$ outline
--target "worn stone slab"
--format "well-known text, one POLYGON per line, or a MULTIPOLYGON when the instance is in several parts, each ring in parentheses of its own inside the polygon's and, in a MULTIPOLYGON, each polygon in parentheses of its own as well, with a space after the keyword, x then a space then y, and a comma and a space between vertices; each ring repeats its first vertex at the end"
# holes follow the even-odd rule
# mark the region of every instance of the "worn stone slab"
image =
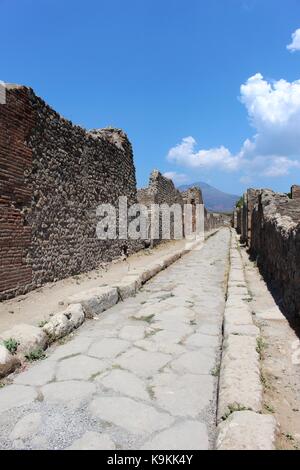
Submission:
POLYGON ((161 369, 171 360, 171 356, 162 353, 156 352, 143 351, 136 348, 133 348, 127 352, 126 352, 116 359, 116 363, 123 368, 131 371, 143 377, 149 377, 156 373, 157 371, 161 369))
POLYGON ((238 411, 240 412, 235 412, 227 418, 227 420, 219 424, 218 428, 217 449, 220 450, 275 450, 275 444, 277 429, 277 424, 275 418, 270 415, 264 415, 256 413, 252 411, 238 411))
POLYGON ((252 315, 247 305, 243 304, 242 303, 240 307, 232 307, 228 305, 227 304, 225 309, 224 316, 224 323, 225 327, 229 326, 230 325, 253 325, 253 322, 252 315))
POLYGON ((148 280, 152 278, 162 270, 162 265, 159 263, 155 263, 155 264, 140 271, 140 273, 142 280, 142 284, 146 283, 148 280))
POLYGON ((216 360, 216 352, 205 349, 199 351, 190 351, 183 354, 178 358, 172 361, 171 368, 176 372, 182 374, 189 373, 194 374, 209 375, 214 367, 216 360))
POLYGON ((230 335, 225 340, 223 344, 223 351, 219 387, 219 395, 218 418, 219 421, 234 409, 235 410, 242 408, 250 409, 259 413, 262 408, 262 386, 260 378, 260 371, 259 356, 256 350, 257 344, 255 337, 230 335))
POLYGON ((55 376, 55 372, 56 364, 54 361, 43 361, 34 365, 30 365, 27 370, 17 375, 14 380, 14 383, 18 384, 36 386, 41 386, 53 380, 55 376))
POLYGON ((172 264, 176 262, 181 257, 181 253, 178 251, 174 253, 174 254, 163 257, 162 262, 163 269, 165 269, 171 265, 172 264))
POLYGON ((31 325, 23 324, 18 324, 13 327, 0 335, 0 342, 3 342, 4 340, 15 339, 18 343, 17 354, 26 355, 38 349, 45 349, 47 345, 48 339, 47 335, 39 328, 31 325))
POLYGON ((218 336, 215 336, 207 335, 199 333, 195 333, 187 338, 184 342, 185 345, 191 348, 212 348, 216 349, 221 346, 220 345, 220 340, 218 336))
POLYGON ((144 382, 133 374, 127 371, 115 369, 105 375, 97 377, 95 382, 102 384, 105 388, 114 390, 116 392, 129 397, 145 400, 149 400, 149 395, 146 390, 146 386, 144 382))
POLYGON ((254 310, 256 318, 260 320, 283 320, 284 318, 283 314, 277 306, 276 306, 272 308, 262 309, 256 309, 254 306, 254 310))
POLYGON ((54 361, 58 360, 79 354, 86 354, 90 346, 94 339, 95 338, 86 337, 84 331, 80 331, 80 337, 79 335, 71 339, 66 344, 60 345, 56 345, 52 347, 51 354, 48 358, 48 360, 54 361))
POLYGON ((195 321, 196 317, 195 313, 192 310, 185 307, 173 307, 173 308, 166 311, 162 311, 156 314, 155 317, 155 321, 160 321, 165 322, 170 321, 178 321, 189 324, 194 321, 195 321))
POLYGON ((175 419, 165 413, 158 412, 155 408, 135 401, 129 398, 121 397, 98 397, 92 401, 89 407, 92 416, 96 416, 102 420, 109 422, 126 430, 130 433, 137 435, 144 434, 150 434, 170 426, 175 419))
POLYGON ((147 327, 146 326, 137 324, 138 325, 126 325, 120 330, 119 334, 119 338, 129 341, 137 341, 143 339, 145 336, 146 329, 147 327))
POLYGON ((152 328, 158 330, 166 330, 178 333, 179 332, 181 332, 183 336, 187 336, 193 333, 194 333, 194 327, 181 321, 177 319, 172 320, 168 319, 163 319, 160 321, 154 321, 151 325, 152 328))
POLYGON ((250 336, 254 336, 252 337, 258 338, 260 334, 260 329, 253 324, 251 326, 250 324, 242 325, 238 325, 232 324, 228 322, 225 322, 224 327, 224 337, 226 337, 229 335, 250 336))
POLYGON ((150 384, 156 401, 159 406, 166 410, 174 416, 190 417, 195 418, 208 407, 212 399, 214 388, 214 380, 212 376, 202 376, 189 374, 185 374, 181 376, 171 373, 163 373, 155 376, 150 384))
POLYGON ((0 390, 0 413, 7 411, 13 408, 18 407, 32 403, 37 397, 37 393, 34 388, 21 385, 13 385, 15 384, 6 386, 0 390))
POLYGON ((157 342, 153 341, 153 338, 157 335, 153 335, 146 339, 135 342, 134 345, 135 346, 146 351, 154 352, 158 352, 166 354, 170 354, 176 356, 181 354, 185 352, 185 348, 179 344, 167 342, 157 342))
POLYGON ((102 359, 105 358, 113 358, 117 356, 128 349, 130 345, 130 343, 126 341, 120 339, 114 338, 104 338, 91 345, 87 355, 102 359))
POLYGON ((208 322, 210 323, 203 322, 203 323, 197 326, 196 328, 196 332, 199 334, 213 336, 219 336, 221 332, 221 322, 220 324, 216 322, 214 323, 208 322))
POLYGON ((48 384, 42 387, 41 391, 43 395, 45 402, 54 403, 62 403, 66 405, 71 408, 78 407, 82 404, 83 401, 90 399, 92 395, 96 392, 96 385, 90 382, 85 382, 76 380, 74 381, 68 381, 56 382, 48 384))
POLYGON ((15 371, 20 365, 20 362, 18 358, 14 355, 10 354, 10 352, 5 348, 7 347, 0 345, 0 379, 15 371))
POLYGON ((208 450, 209 448, 208 436, 206 424, 194 421, 185 421, 174 426, 169 429, 159 433, 140 448, 143 450, 208 450))
POLYGON ((119 282, 115 285, 113 287, 117 288, 119 296, 121 300, 124 300, 135 295, 139 287, 138 286, 137 278, 132 276, 126 276, 123 280, 119 282))
POLYGON ((59 363, 56 375, 56 379, 64 381, 67 380, 88 380, 92 377, 104 371, 107 367, 107 363, 98 359, 94 358, 84 355, 80 355, 68 358, 63 360, 59 363))
POLYGON ((118 302, 118 290, 113 287, 105 286, 103 287, 95 288, 82 292, 70 297, 68 300, 68 304, 81 304, 86 316, 91 318, 95 315, 99 315, 104 311, 110 308, 118 302))
POLYGON ((247 287, 239 287, 239 286, 238 282, 237 285, 233 287, 234 286, 229 286, 227 294, 228 298, 229 298, 232 296, 239 296, 242 298, 244 298, 248 296, 249 294, 247 287))
POLYGON ((44 325, 42 329, 48 336, 52 341, 56 340, 65 336, 75 329, 77 329, 84 321, 85 317, 83 309, 80 303, 71 305, 65 310, 56 314, 44 325))
POLYGON ((81 438, 73 442, 74 443, 65 450, 113 450, 117 448, 115 444, 108 434, 102 434, 94 432, 86 432, 81 438))
POLYGON ((22 418, 18 421, 10 435, 10 440, 22 439, 26 439, 31 438, 36 434, 37 434, 40 428, 42 422, 42 418, 40 413, 29 413, 22 418))

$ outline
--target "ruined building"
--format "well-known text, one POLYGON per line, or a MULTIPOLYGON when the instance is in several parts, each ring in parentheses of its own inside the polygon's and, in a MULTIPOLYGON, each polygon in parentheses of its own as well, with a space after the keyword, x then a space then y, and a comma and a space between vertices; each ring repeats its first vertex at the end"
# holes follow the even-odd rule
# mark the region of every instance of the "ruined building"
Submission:
POLYGON ((300 192, 300 186, 293 186, 291 192, 291 199, 288 195, 281 193, 276 193, 270 190, 256 190, 250 189, 244 194, 244 206, 236 210, 235 217, 235 227, 241 235, 241 241, 247 245, 251 254, 266 277, 268 281, 274 283, 282 297, 282 303, 287 312, 296 315, 300 315, 300 192))
MULTIPOLYGON (((148 188, 137 191, 132 147, 125 133, 119 129, 104 129, 88 131, 63 118, 27 87, 15 85, 6 85, 6 103, 0 106, 0 300, 23 294, 44 284, 98 268, 101 262, 108 262, 119 257, 124 253, 129 254, 145 247, 144 240, 99 240, 96 234, 97 218, 96 209, 101 204, 109 203, 115 207, 118 216, 119 196, 127 196, 128 207, 140 201, 150 208, 152 203, 171 205, 177 203, 183 206, 184 200, 202 201, 201 191, 196 190, 181 194, 175 187, 172 181, 164 177, 157 171, 153 171, 148 188)), ((217 224, 218 218, 212 218, 217 224)))

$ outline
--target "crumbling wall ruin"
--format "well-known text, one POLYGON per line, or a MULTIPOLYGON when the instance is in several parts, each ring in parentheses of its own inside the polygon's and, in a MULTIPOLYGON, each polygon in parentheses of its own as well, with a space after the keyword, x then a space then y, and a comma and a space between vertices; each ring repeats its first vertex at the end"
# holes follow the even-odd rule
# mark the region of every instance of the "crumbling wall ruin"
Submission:
POLYGON ((246 240, 250 253, 263 273, 267 280, 273 283, 281 294, 282 300, 282 305, 286 311, 294 315, 300 315, 300 202, 293 190, 294 198, 290 199, 286 194, 280 193, 276 193, 270 190, 251 190, 247 192, 245 203, 248 214, 248 228, 246 240))
POLYGON ((101 262, 111 260, 120 256, 126 246, 129 253, 141 248, 141 243, 122 240, 99 240, 96 235, 97 218, 96 209, 100 203, 110 203, 118 207, 118 196, 127 196, 129 204, 137 203, 135 171, 131 144, 123 131, 115 129, 104 129, 89 132, 63 118, 36 96, 30 88, 8 85, 5 105, 0 106, 0 251, 1 260, 0 281, 0 300, 23 293, 45 283, 97 268, 101 262))

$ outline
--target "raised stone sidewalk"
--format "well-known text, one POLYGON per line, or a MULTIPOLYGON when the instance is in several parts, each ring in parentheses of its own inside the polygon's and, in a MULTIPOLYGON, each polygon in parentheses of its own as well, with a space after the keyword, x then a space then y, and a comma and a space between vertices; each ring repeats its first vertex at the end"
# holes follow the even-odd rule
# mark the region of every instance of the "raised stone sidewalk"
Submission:
POLYGON ((251 299, 246 283, 243 262, 238 246, 238 240, 236 233, 232 230, 227 298, 224 316, 224 337, 219 388, 218 411, 217 415, 219 424, 218 429, 217 449, 222 450, 270 450, 275 449, 277 426, 276 419, 272 416, 262 414, 263 406, 263 390, 261 378, 259 348, 260 344, 260 329, 254 324, 249 303, 251 299))

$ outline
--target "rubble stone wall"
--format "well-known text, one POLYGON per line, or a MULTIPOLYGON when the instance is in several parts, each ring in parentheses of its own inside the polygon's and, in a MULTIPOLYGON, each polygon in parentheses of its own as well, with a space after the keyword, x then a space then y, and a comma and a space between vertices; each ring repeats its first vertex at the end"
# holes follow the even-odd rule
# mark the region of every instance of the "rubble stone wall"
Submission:
POLYGON ((298 198, 290 199, 286 194, 280 193, 276 193, 270 190, 249 190, 247 196, 248 224, 250 221, 250 226, 248 232, 247 242, 251 255, 256 260, 259 267, 268 281, 274 284, 281 294, 282 300, 282 304, 286 311, 294 315, 300 315, 300 202, 298 198))
POLYGON ((0 254, 1 258, 0 281, 0 300, 23 293, 45 283, 97 268, 99 264, 119 257, 125 249, 130 253, 141 248, 141 243, 118 240, 99 240, 96 235, 97 218, 96 209, 100 203, 110 203, 118 207, 118 196, 127 196, 129 204, 137 203, 135 171, 131 144, 123 131, 116 129, 103 129, 89 132, 65 119, 52 109, 29 88, 17 86, 7 86, 7 104, 0 106, 0 254))

